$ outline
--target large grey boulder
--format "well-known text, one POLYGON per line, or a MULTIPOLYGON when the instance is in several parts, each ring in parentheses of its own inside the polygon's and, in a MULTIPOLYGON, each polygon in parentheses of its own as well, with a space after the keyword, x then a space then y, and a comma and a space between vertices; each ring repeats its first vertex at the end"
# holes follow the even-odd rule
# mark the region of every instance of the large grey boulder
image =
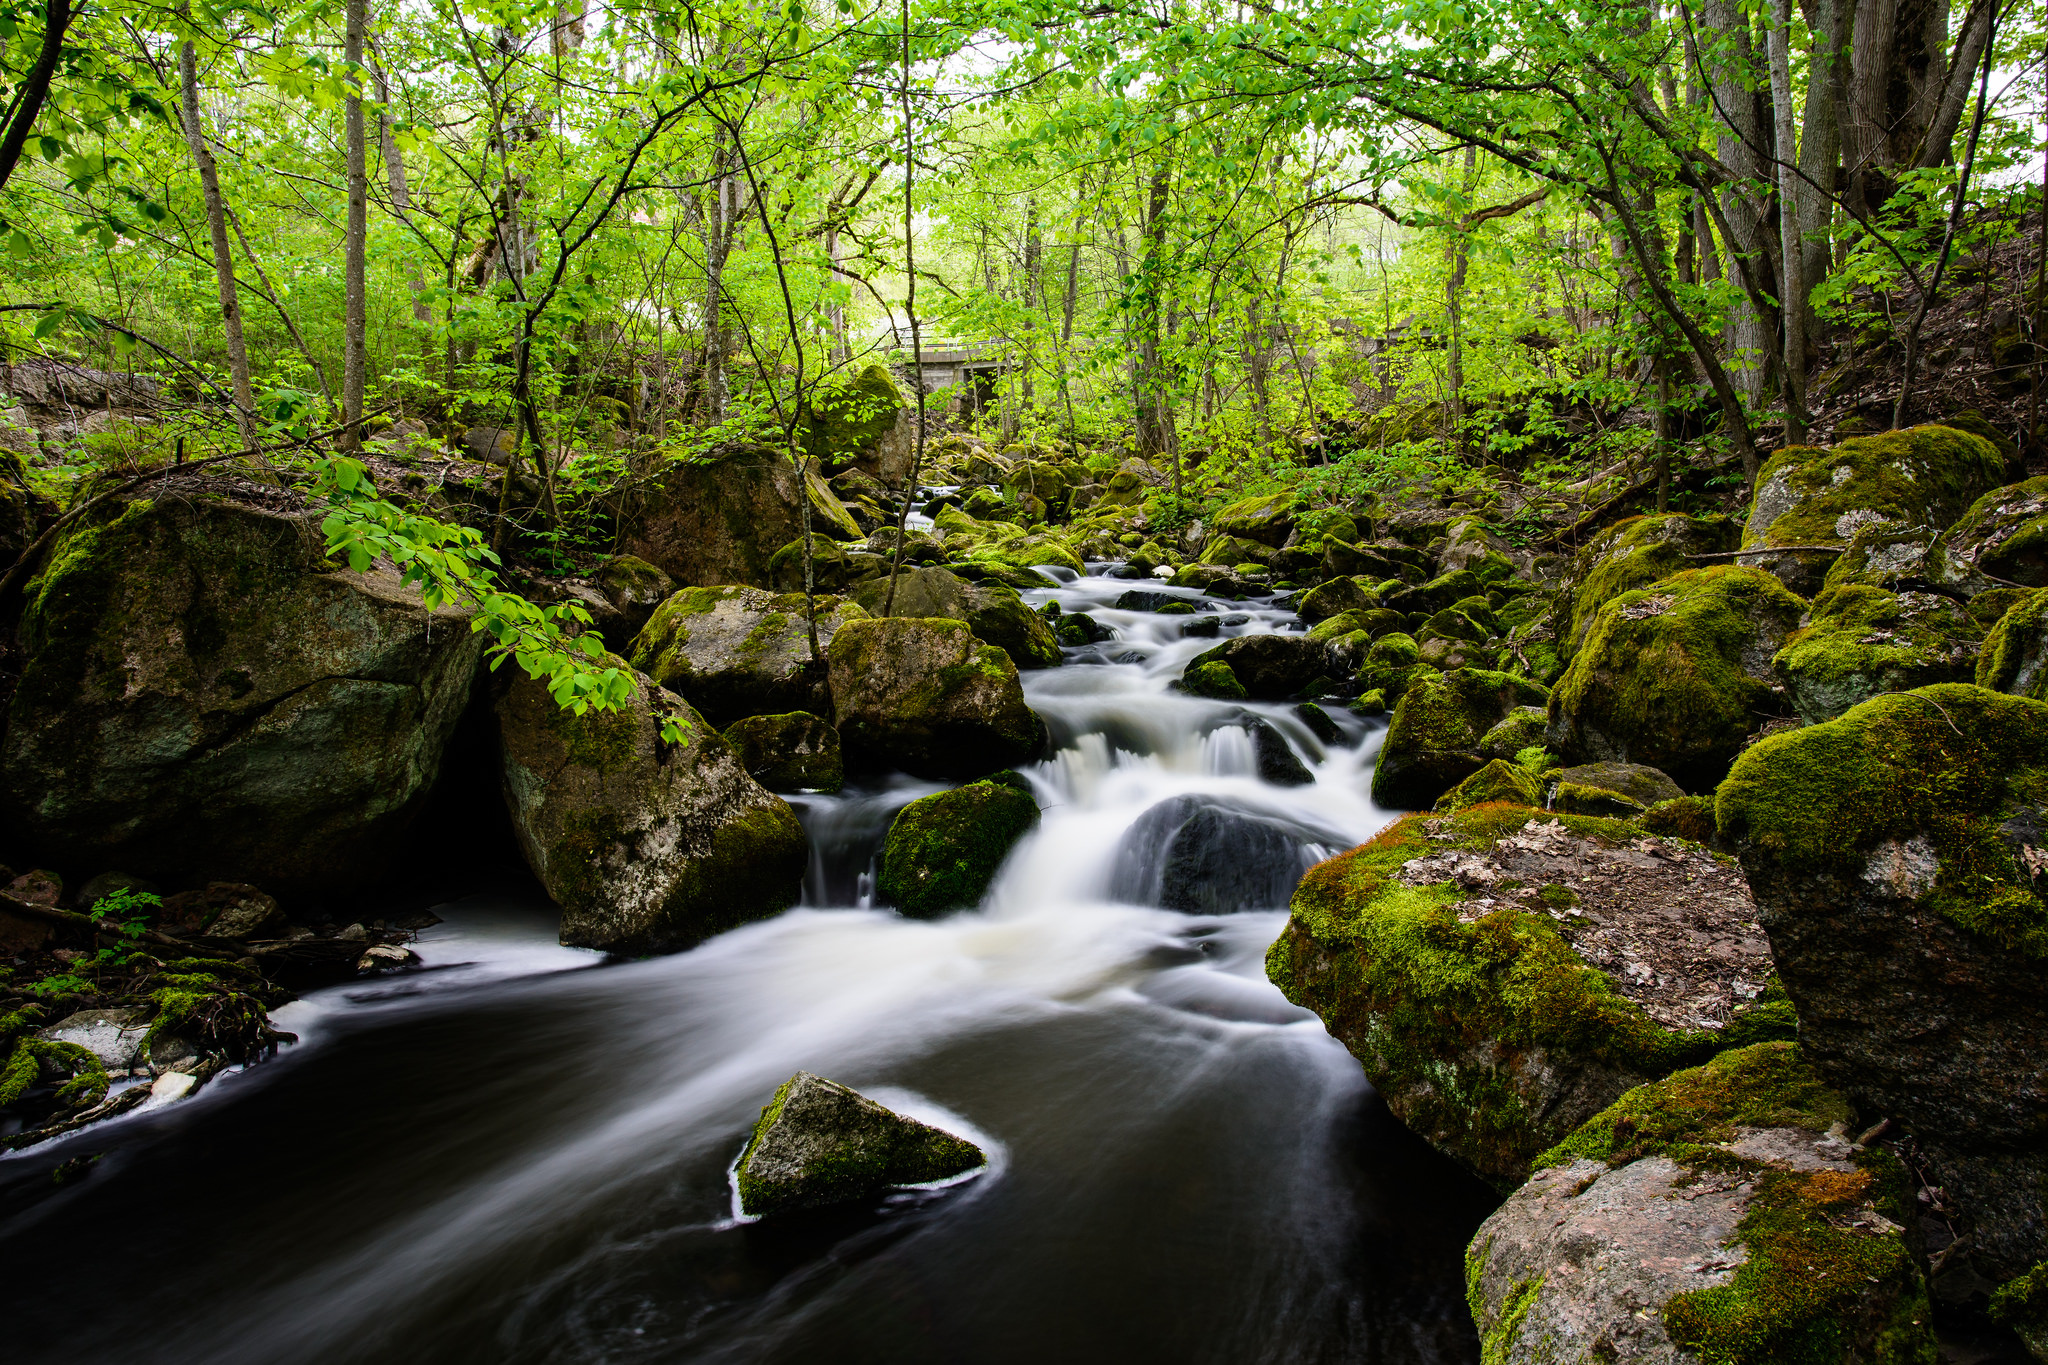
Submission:
POLYGON ((257 882, 277 890, 329 892, 379 873, 439 773, 446 744, 470 691, 482 642, 464 609, 429 610, 387 565, 356 574, 325 560, 317 515, 266 489, 258 506, 236 484, 195 475, 157 484, 152 497, 105 503, 65 531, 29 592, 20 630, 25 665, 9 706, 0 772, 6 823, 19 839, 53 859, 169 881, 198 876, 257 882))
POLYGON ((1717 794, 1717 827, 1742 860, 1783 982, 1799 1012, 1801 1046, 1823 1076, 1868 1112, 1890 1118, 1917 1140, 1933 1180, 1976 1223, 1976 1261, 2013 1274, 2048 1257, 2048 960, 2048 705, 1967 685, 1942 685, 1867 701, 1834 720, 1765 739, 1744 753, 1717 794))
POLYGON ((781 1087, 756 1124, 734 1171, 743 1213, 759 1217, 870 1199, 891 1186, 922 1184, 958 1177, 987 1164, 987 1157, 975 1144, 898 1114, 839 1083, 801 1071, 781 1087))
POLYGON ((572 713, 558 706, 543 682, 521 676, 497 702, 504 795, 526 860, 562 912, 560 938, 565 944, 634 953, 680 949, 736 924, 776 914, 797 900, 808 861, 808 840, 790 807, 753 781, 725 739, 685 703, 636 673, 630 701, 621 710, 572 713), (682 743, 662 739, 662 722, 671 717, 688 727, 682 743))
POLYGON ((948 619, 894 617, 847 622, 833 638, 829 660, 835 720, 848 755, 874 766, 896 767, 917 775, 941 778, 973 777, 1037 758, 1047 741, 1044 723, 1024 702, 1016 668, 1002 650, 978 642, 964 623, 948 619))
MULTIPOLYGON (((712 462, 676 462, 640 499, 624 520, 623 550, 664 570, 679 583, 772 585, 771 560, 780 549, 802 537, 798 471, 785 453, 763 448, 748 448, 712 462)), ((861 531, 810 460, 802 487, 810 500, 811 532, 841 540, 859 540, 861 531)))
MULTIPOLYGON (((1057 666, 1063 657, 1049 623, 1024 603, 1017 591, 999 582, 971 582, 941 567, 906 568, 898 573, 892 616, 957 619, 966 622, 977 638, 1004 651, 1020 670, 1057 666)), ((871 615, 879 616, 890 597, 887 576, 855 587, 848 595, 871 615)))
MULTIPOLYGON (((822 713, 831 709, 824 673, 812 660, 806 598, 800 593, 773 593, 752 586, 685 588, 661 603, 628 652, 631 662, 661 686, 682 696, 719 726, 746 716, 804 710, 822 713)), ((824 651, 843 624, 867 615, 859 605, 830 595, 815 597, 819 648, 824 651)))

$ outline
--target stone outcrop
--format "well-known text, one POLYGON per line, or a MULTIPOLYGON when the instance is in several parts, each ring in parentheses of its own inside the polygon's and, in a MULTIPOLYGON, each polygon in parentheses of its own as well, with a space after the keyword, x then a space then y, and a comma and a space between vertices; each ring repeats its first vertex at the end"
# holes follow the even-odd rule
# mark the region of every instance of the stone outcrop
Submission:
POLYGON ((630 699, 622 709, 575 714, 560 707, 542 682, 521 676, 511 682, 497 703, 505 800, 528 864, 562 910, 561 940, 566 944, 629 954, 684 948, 735 924, 776 914, 796 901, 808 862, 808 841, 791 808, 753 781, 726 740, 685 703, 636 673, 630 699), (679 744, 660 735, 666 720, 679 721, 688 731, 679 744))
MULTIPOLYGON (((781 548, 802 538, 797 470, 784 452, 750 447, 712 462, 674 462, 624 521, 623 551, 657 566, 679 583, 697 585, 737 584, 772 587, 770 561, 781 548)), ((811 503, 812 533, 848 541, 860 539, 862 533, 812 462, 803 485, 811 503)))
POLYGON ((843 1085, 807 1072, 799 1072, 781 1087, 756 1124, 735 1168, 735 1181, 743 1213, 757 1218, 871 1199, 893 1186, 925 1184, 964 1175, 988 1164, 985 1154, 971 1142, 898 1114, 843 1085))
POLYGON ((212 877, 326 894, 381 872, 439 774, 447 741, 470 693, 482 642, 462 609, 428 610, 388 565, 354 573, 325 560, 317 519, 274 491, 196 476, 160 482, 151 498, 108 502, 65 530, 28 593, 20 631, 26 662, 9 706, 4 747, 5 815, 16 836, 53 859, 96 869, 115 865, 158 880, 212 877))
POLYGON ((849 622, 834 636, 828 660, 835 721, 850 759, 940 779, 974 777, 1038 758, 1046 740, 1044 722, 1025 704, 1015 667, 1003 651, 978 642, 964 623, 950 619, 893 617, 849 622))
POLYGON ((1960 684, 1870 700, 1833 721, 1765 739, 1743 755, 1717 796, 1718 823, 1748 873, 1784 984, 1799 1012, 1802 1047, 1821 1074, 1869 1112, 1890 1118, 1917 1138, 1939 1183, 1976 1222, 1978 1260, 2014 1273, 2048 1254, 2048 979, 2048 705, 1960 684))
MULTIPOLYGON (((663 602, 630 647, 630 662, 660 685, 682 697, 721 727, 745 716, 803 710, 824 714, 831 706, 823 670, 813 663, 806 598, 800 593, 775 594, 759 588, 731 585, 682 589, 663 602)), ((824 651, 845 623, 866 618, 867 613, 854 602, 827 595, 815 598, 819 647, 824 651)))

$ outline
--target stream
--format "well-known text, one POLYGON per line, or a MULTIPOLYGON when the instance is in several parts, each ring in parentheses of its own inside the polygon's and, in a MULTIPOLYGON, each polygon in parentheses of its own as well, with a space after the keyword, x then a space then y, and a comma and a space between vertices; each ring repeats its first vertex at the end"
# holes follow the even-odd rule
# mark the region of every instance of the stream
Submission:
MULTIPOLYGON (((211 1083, 194 1098, 0 1160, 0 1335, 11 1363, 277 1362, 1118 1362, 1473 1362, 1478 1353, 1462 1299, 1462 1247, 1494 1198, 1389 1117, 1345 1049, 1266 981, 1262 961, 1298 872, 1390 821, 1367 796, 1378 729, 1333 707, 1344 738, 1324 744, 1288 705, 1202 701, 1167 690, 1189 658, 1217 641, 1180 635, 1189 618, 1109 608, 1131 587, 1202 599, 1155 583, 1086 576, 1026 595, 1092 613, 1120 635, 1023 679, 1057 752, 1027 770, 1044 812, 977 909, 919 923, 872 904, 872 860, 895 809, 940 786, 902 777, 794 799, 815 850, 802 906, 674 956, 622 963, 556 945, 551 908, 528 886, 486 891, 445 907, 417 945, 426 969, 317 992, 278 1013, 300 1042, 211 1083), (874 1207, 757 1224, 735 1220, 728 1172, 761 1105, 797 1069, 821 1073, 982 1144, 993 1158, 984 1175, 951 1189, 895 1193, 874 1207), (1315 779, 1289 788, 1261 781, 1247 716, 1277 729, 1315 779), (98 1155, 80 1179, 52 1185, 59 1162, 98 1155)), ((1219 602, 1222 635, 1285 628, 1288 612, 1219 602)))

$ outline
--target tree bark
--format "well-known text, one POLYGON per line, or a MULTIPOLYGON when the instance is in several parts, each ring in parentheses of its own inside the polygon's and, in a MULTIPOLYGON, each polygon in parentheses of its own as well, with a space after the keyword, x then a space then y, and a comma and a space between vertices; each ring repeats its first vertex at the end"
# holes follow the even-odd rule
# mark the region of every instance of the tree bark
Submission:
POLYGON ((58 66, 67 31, 84 6, 73 7, 68 0, 49 0, 46 11, 44 29, 37 55, 16 93, 12 115, 0 137, 0 189, 4 187, 18 163, 28 138, 47 98, 58 66))
POLYGON ((180 45, 181 106, 186 139, 199 173, 210 234, 235 410, 233 416, 237 432, 246 449, 254 449, 258 443, 253 392, 226 221, 216 165, 206 138, 199 109, 196 49, 192 42, 186 41, 180 45))
POLYGON ((1173 450, 1172 414, 1166 373, 1162 330, 1167 271, 1166 250, 1167 211, 1171 185, 1171 169, 1167 153, 1157 151, 1148 180, 1142 236, 1145 254, 1140 269, 1140 302, 1137 362, 1134 382, 1139 455, 1148 461, 1166 456, 1173 450))
POLYGON ((367 154, 361 91, 365 76, 364 45, 368 19, 368 0, 346 0, 344 56, 349 93, 344 98, 347 192, 347 221, 345 235, 345 315, 342 407, 346 428, 341 443, 345 450, 359 449, 363 435, 361 427, 367 372, 366 238, 367 234, 367 154))
POLYGON ((1787 444, 1804 444, 1806 434, 1806 331, 1807 293, 1802 284, 1802 257, 1797 160, 1790 67, 1791 0, 1772 0, 1772 20, 1768 40, 1779 209, 1781 286, 1779 308, 1782 343, 1783 409, 1787 444))

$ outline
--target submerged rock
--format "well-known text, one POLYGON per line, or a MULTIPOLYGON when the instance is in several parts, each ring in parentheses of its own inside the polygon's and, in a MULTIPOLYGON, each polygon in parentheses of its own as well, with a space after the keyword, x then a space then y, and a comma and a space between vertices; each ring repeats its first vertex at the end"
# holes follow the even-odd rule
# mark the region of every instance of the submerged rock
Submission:
POLYGON ((1267 955, 1268 975, 1290 1000, 1314 1011, 1356 1057, 1397 1118, 1433 1144, 1503 1190, 1521 1182, 1535 1157, 1633 1086, 1734 1044, 1790 1033, 1791 1011, 1766 995, 1773 968, 1741 874, 1701 849, 1644 834, 1622 822, 1481 804, 1447 817, 1410 816, 1366 844, 1311 868, 1292 897, 1290 922, 1267 955))
POLYGON ((1015 665, 1002 650, 978 642, 963 622, 947 619, 894 617, 850 622, 836 635, 829 655, 831 692, 842 743, 855 758, 937 779, 973 777, 1037 758, 1046 741, 1044 722, 1025 704, 1015 665))
MULTIPOLYGON (((824 671, 812 661, 806 600, 801 593, 774 594, 748 585, 684 588, 663 602, 630 648, 631 663, 661 686, 682 696, 716 725, 727 725, 745 716, 802 710, 822 713, 831 709, 824 671)), ((868 615, 859 605, 830 595, 815 598, 819 648, 826 649, 841 626, 868 615)))
POLYGON ((1143 813, 1119 842, 1109 896, 1124 903, 1162 907, 1192 914, 1224 914, 1284 907, 1304 872, 1344 840, 1342 836, 1218 797, 1186 795, 1160 802, 1143 813))
POLYGON ((987 1157, 975 1144, 898 1114, 841 1084, 801 1071, 782 1086, 757 1123, 735 1168, 735 1182, 744 1214, 760 1217, 871 1199, 889 1187, 928 1183, 962 1175, 987 1164, 987 1157))
POLYGON ((431 612, 390 567, 354 574, 325 560, 316 514, 235 501, 232 486, 196 474, 161 481, 157 498, 102 503, 66 530, 28 595, 20 627, 25 663, 11 699, 0 757, 0 806, 15 836, 53 859, 96 867, 117 865, 165 882, 209 875, 324 893, 367 879, 389 866, 403 832, 438 778, 447 743, 469 694, 484 636, 471 633, 469 613, 449 606, 431 612))
POLYGON ((1460 669, 1445 673, 1422 672, 1403 691, 1373 773, 1372 790, 1374 802, 1387 809, 1427 809, 1446 792, 1487 764, 1481 742, 1518 707, 1545 701, 1545 689, 1523 677, 1476 669, 1460 669))
POLYGON ((2048 1256, 2048 983, 2048 705, 1964 685, 1947 685, 1871 700, 1833 721, 1763 740, 1743 755, 1718 793, 1719 830, 1733 844, 1754 888, 1782 979, 1800 1014, 1802 1047, 1814 1065, 1857 1104, 1902 1124, 1918 1140, 1935 1179, 1976 1222, 1976 1257, 2011 1274, 2048 1256))
POLYGON ((561 942, 616 952, 655 952, 686 947, 733 925, 779 913, 797 900, 808 861, 808 841, 792 810, 749 777, 731 746, 703 717, 640 674, 624 709, 575 715, 558 706, 543 682, 520 676, 497 702, 504 794, 523 853, 547 892, 562 907, 561 942), (671 716, 688 725, 682 743, 661 739, 662 722, 671 716))
POLYGON ((726 728, 725 737, 749 775, 769 790, 777 792, 819 791, 836 792, 843 786, 844 770, 838 734, 828 720, 808 712, 798 711, 783 714, 747 717, 726 728))
POLYGON ((979 904, 995 874, 1017 841, 1039 823, 1039 808, 1024 779, 1009 773, 910 802, 892 820, 881 857, 876 890, 908 917, 925 918, 979 904))
POLYGON ((1710 790, 1720 779, 1746 739, 1773 705, 1771 661, 1800 620, 1805 605, 1772 576, 1752 567, 1726 566, 1682 572, 1643 589, 1623 594, 1600 609, 1572 663, 1550 696, 1548 743, 1569 762, 1618 761, 1660 768, 1687 790, 1710 790))
POLYGON ((1854 1365, 1858 1362, 1932 1360, 1935 1350, 1926 1289, 1903 1227, 1912 1214, 1904 1168, 1888 1151, 1855 1149, 1831 1132, 1853 1117, 1845 1100, 1822 1084, 1790 1043, 1767 1043, 1726 1053, 1705 1065, 1631 1092, 1539 1159, 1536 1173, 1483 1224, 1467 1251, 1468 1300, 1488 1365, 1573 1361, 1671 1365, 1694 1361, 1854 1365))

